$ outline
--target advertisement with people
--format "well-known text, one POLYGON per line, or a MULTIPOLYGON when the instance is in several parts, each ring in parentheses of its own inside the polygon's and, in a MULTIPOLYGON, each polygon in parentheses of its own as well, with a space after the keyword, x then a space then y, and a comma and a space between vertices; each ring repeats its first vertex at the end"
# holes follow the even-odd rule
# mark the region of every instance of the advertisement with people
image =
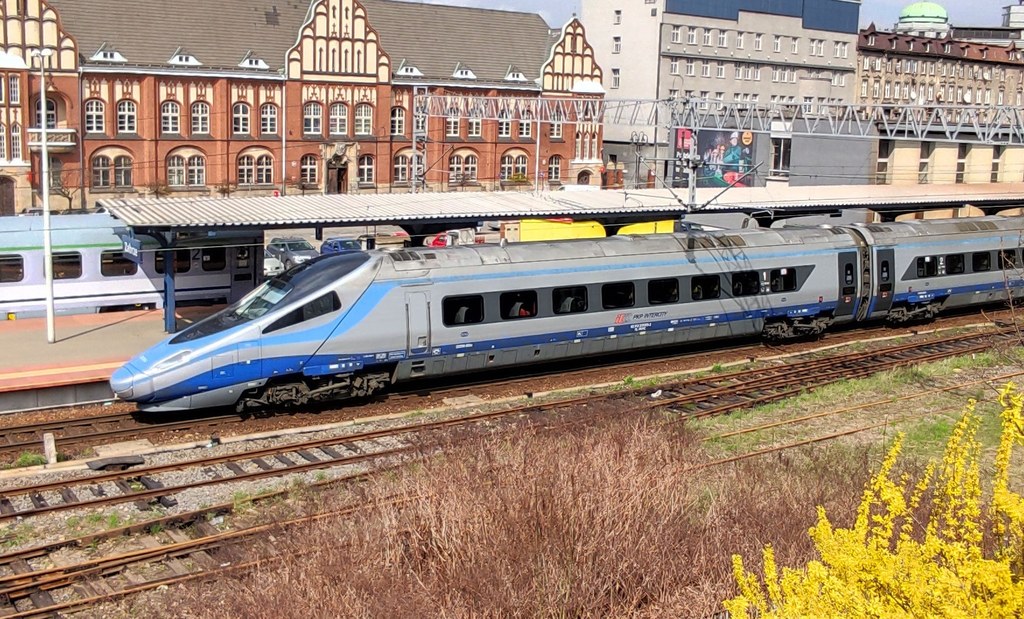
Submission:
POLYGON ((718 130, 703 130, 697 132, 697 147, 702 163, 697 172, 697 187, 748 187, 754 185, 754 175, 744 176, 752 170, 755 147, 755 137, 752 131, 718 130))

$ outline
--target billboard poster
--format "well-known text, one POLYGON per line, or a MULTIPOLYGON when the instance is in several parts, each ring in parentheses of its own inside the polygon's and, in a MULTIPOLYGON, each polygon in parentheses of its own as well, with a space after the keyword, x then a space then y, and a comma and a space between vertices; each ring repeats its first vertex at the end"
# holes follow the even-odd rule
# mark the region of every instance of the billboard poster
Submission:
POLYGON ((716 130, 703 129, 697 133, 697 148, 702 164, 697 171, 697 187, 746 187, 753 186, 755 182, 754 174, 744 177, 742 176, 752 170, 755 147, 755 137, 752 131, 716 130))

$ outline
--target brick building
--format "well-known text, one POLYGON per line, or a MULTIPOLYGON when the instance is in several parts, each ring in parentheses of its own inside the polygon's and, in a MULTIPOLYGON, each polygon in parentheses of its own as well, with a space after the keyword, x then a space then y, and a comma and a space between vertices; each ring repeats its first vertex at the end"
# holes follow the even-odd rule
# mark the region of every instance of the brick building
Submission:
POLYGON ((46 62, 48 148, 51 156, 51 207, 56 210, 90 205, 101 198, 155 195, 264 195, 274 193, 408 192, 419 178, 428 190, 503 190, 593 182, 601 170, 600 126, 575 118, 540 123, 519 112, 517 101, 541 97, 600 98, 602 74, 579 20, 554 31, 536 14, 376 0, 182 0, 173 12, 150 0, 0 0, 4 29, 0 57, 0 214, 13 214, 39 202, 40 59, 46 62), (472 110, 454 108, 447 116, 432 116, 413 109, 413 91, 438 95, 474 95, 500 98, 508 118, 474 117, 472 110), (422 170, 414 170, 413 136, 421 136, 422 170), (43 60, 32 53, 41 48, 55 52, 43 60))

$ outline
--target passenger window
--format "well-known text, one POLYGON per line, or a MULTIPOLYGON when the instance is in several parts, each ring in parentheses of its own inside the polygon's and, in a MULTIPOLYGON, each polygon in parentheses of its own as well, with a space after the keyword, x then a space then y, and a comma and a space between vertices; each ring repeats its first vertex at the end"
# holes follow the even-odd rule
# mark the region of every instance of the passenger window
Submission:
POLYGON ((718 275, 710 275, 706 276, 699 276, 691 278, 691 298, 695 301, 719 298, 721 293, 720 286, 720 279, 718 275))
POLYGON ((442 300, 442 322, 447 326, 452 326, 481 323, 484 318, 484 310, 483 297, 479 295, 448 297, 442 300))
POLYGON ((117 251, 106 251, 101 253, 101 263, 100 267, 101 275, 105 277, 110 277, 131 276, 137 273, 138 269, 138 264, 128 259, 123 252, 117 251))
POLYGON ((536 291, 528 290, 502 293, 499 298, 500 311, 503 319, 513 319, 533 317, 537 315, 537 295, 536 291))
POLYGON ((330 292, 290 312, 264 329, 263 333, 269 333, 313 319, 341 309, 340 300, 335 292, 330 292))
POLYGON ((954 274, 960 274, 965 272, 965 258, 963 254, 946 255, 946 273, 951 275, 954 274))
POLYGON ((24 276, 24 261, 22 256, 18 255, 6 255, 0 257, 0 283, 18 282, 23 280, 24 276))
POLYGON ((82 273, 82 257, 80 253, 76 252, 63 252, 53 254, 53 276, 55 280, 62 279, 75 279, 81 277, 82 273))
POLYGON ((977 252, 972 254, 972 272, 985 272, 991 270, 991 252, 977 252))
POLYGON ((204 271, 221 271, 225 269, 227 264, 226 257, 226 250, 223 248, 210 248, 202 250, 202 267, 204 271))
POLYGON ((732 295, 735 297, 757 295, 760 289, 759 273, 755 271, 747 271, 745 272, 739 272, 732 275, 732 295))
POLYGON ((675 303, 679 301, 679 284, 677 278, 660 279, 648 281, 648 301, 652 305, 671 303, 675 303))
POLYGON ((602 305, 604 309, 615 309, 633 307, 635 303, 635 291, 633 282, 619 282, 602 285, 602 305))
POLYGON ((1016 250, 1000 250, 1000 262, 1002 266, 1002 269, 1006 270, 1020 267, 1019 255, 1016 250))
POLYGON ((937 263, 932 256, 918 257, 916 262, 917 268, 917 277, 922 278, 935 276, 937 273, 937 263))
MULTIPOLYGON (((191 267, 190 251, 186 249, 174 251, 175 257, 175 273, 181 273, 188 272, 191 267)), ((164 265, 164 251, 155 252, 156 258, 155 267, 157 274, 164 274, 165 270, 164 265)))
POLYGON ((795 291, 797 287, 796 273, 794 269, 790 268, 784 268, 782 269, 775 269, 770 271, 770 288, 771 292, 782 292, 795 291))
POLYGON ((587 311, 588 306, 587 288, 584 286, 574 286, 576 287, 555 288, 552 292, 552 305, 555 314, 579 313, 587 311))

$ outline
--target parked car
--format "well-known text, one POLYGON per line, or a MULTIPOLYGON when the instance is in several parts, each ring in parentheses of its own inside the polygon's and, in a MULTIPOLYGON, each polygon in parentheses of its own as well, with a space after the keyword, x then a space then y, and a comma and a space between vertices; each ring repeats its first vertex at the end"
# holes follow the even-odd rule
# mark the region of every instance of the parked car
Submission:
POLYGON ((264 276, 268 278, 276 276, 284 271, 284 265, 280 260, 267 250, 265 248, 265 252, 263 266, 264 276))
POLYGON ((286 238, 273 238, 267 246, 267 250, 282 262, 285 270, 314 258, 319 255, 310 243, 304 239, 296 237, 288 237, 286 238))
POLYGON ((348 253, 362 251, 363 248, 359 240, 351 237, 332 237, 324 240, 320 248, 321 255, 348 253))

